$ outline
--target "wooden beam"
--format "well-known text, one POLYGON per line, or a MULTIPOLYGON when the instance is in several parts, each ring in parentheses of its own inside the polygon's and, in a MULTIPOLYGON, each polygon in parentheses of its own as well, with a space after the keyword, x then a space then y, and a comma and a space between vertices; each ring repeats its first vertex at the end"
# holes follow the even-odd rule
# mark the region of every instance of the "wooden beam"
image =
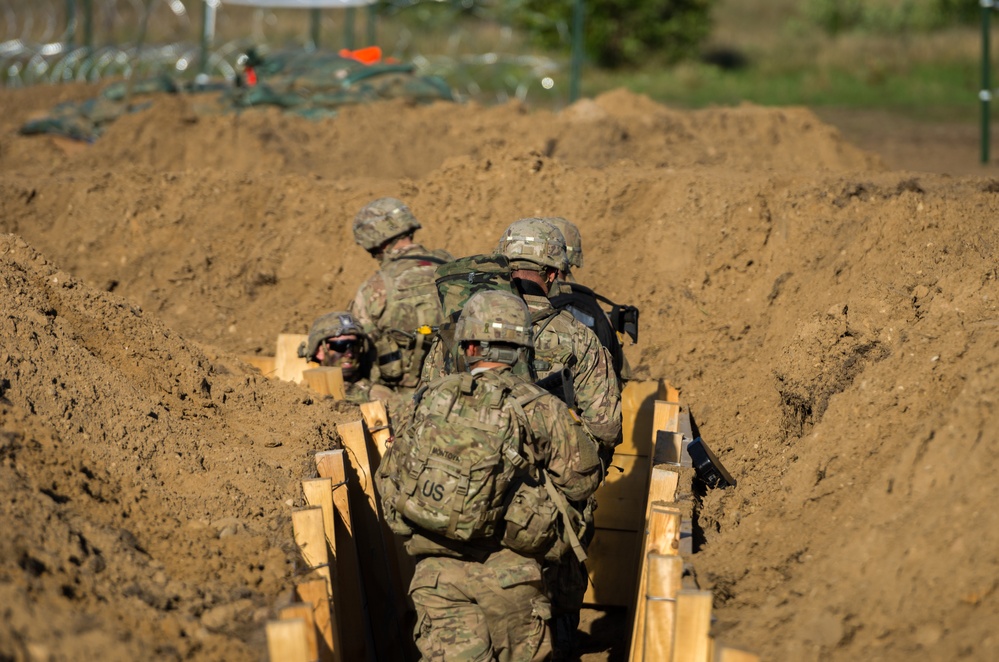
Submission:
POLYGON ((618 454, 651 456, 651 443, 654 439, 653 424, 653 413, 655 400, 666 398, 666 388, 661 379, 653 381, 628 381, 622 389, 622 443, 615 449, 618 454))
POLYGON ((636 598, 632 628, 631 653, 629 659, 633 662, 640 662, 644 659, 643 655, 645 640, 645 615, 647 583, 646 568, 647 558, 650 553, 666 555, 676 555, 679 545, 679 535, 682 515, 680 511, 661 502, 652 504, 645 534, 641 557, 639 561, 638 589, 634 594, 636 598))
POLYGON ((637 583, 638 566, 630 559, 637 559, 641 540, 639 532, 597 528, 588 549, 586 565, 589 577, 589 581, 584 598, 584 603, 606 606, 632 606, 634 602, 634 589, 637 583), (627 558, 630 562, 621 562, 627 558))
POLYGON ((361 568, 367 604, 369 608, 371 628, 378 659, 393 660, 406 658, 411 639, 405 620, 407 609, 408 586, 402 586, 398 567, 390 558, 389 552, 395 545, 394 537, 381 517, 381 507, 373 477, 370 459, 372 451, 370 438, 365 432, 363 421, 338 424, 337 428, 347 455, 346 469, 354 519, 354 536, 361 568))
POLYGON ((377 462, 373 463, 372 471, 377 471, 377 467, 384 456, 393 434, 385 404, 377 399, 360 405, 361 413, 377 452, 377 462))
POLYGON ((759 656, 753 653, 739 649, 727 647, 715 641, 714 650, 714 662, 759 662, 759 656))
POLYGON ((308 568, 312 569, 327 582, 327 596, 333 596, 332 584, 322 510, 320 507, 309 507, 293 510, 292 515, 292 522, 295 542, 300 553, 301 558, 308 568))
POLYGON ((252 366, 261 372, 266 377, 275 377, 275 357, 271 356, 249 355, 243 355, 238 358, 252 366))
POLYGON ((336 559, 337 545, 335 530, 335 516, 333 502, 333 482, 331 478, 321 478, 307 479, 302 481, 302 486, 306 502, 311 506, 321 508, 323 519, 323 526, 324 534, 330 554, 331 562, 335 563, 336 559))
POLYGON ((298 383, 302 381, 302 372, 309 367, 307 359, 298 357, 297 350, 302 341, 307 341, 308 336, 304 334, 279 334, 277 339, 275 357, 275 376, 283 380, 298 383))
POLYGON ((645 634, 643 660, 669 661, 673 653, 673 640, 675 627, 676 605, 676 595, 681 589, 681 580, 683 572, 683 560, 679 556, 651 554, 647 557, 647 594, 639 597, 646 601, 644 630, 645 634))
POLYGON ((345 451, 341 449, 316 453, 315 462, 319 475, 332 481, 332 499, 335 513, 334 528, 337 547, 336 556, 337 617, 340 632, 351 633, 342 643, 343 658, 350 661, 367 659, 368 652, 373 651, 373 642, 363 587, 362 575, 354 533, 353 518, 348 490, 345 451))
POLYGON ((330 396, 337 400, 345 400, 345 386, 341 367, 321 366, 308 368, 302 371, 302 377, 305 384, 310 388, 320 394, 330 396))
POLYGON ((682 590, 677 593, 676 612, 676 629, 673 662, 709 662, 710 646, 709 634, 713 599, 710 591, 682 590))
MULTIPOLYGON (((339 637, 340 630, 337 626, 332 614, 324 580, 320 579, 301 583, 296 586, 296 592, 299 599, 310 607, 312 611, 312 621, 317 632, 318 659, 322 662, 341 662, 352 659, 346 656, 346 652, 350 647, 344 648, 339 637)), ((348 641, 353 637, 347 636, 348 641)))
POLYGON ((299 619, 269 621, 266 626, 266 634, 269 659, 273 662, 312 662, 309 653, 307 637, 307 624, 303 619, 299 619))
POLYGON ((306 635, 308 647, 309 660, 316 660, 320 659, 318 640, 314 621, 313 606, 311 603, 294 603, 281 608, 278 613, 279 620, 287 620, 300 619, 306 622, 306 635))
POLYGON ((601 528, 636 531, 643 529, 645 517, 645 505, 648 498, 649 457, 615 453, 612 463, 613 467, 609 470, 605 480, 598 489, 595 496, 599 506, 594 513, 596 527, 601 528))

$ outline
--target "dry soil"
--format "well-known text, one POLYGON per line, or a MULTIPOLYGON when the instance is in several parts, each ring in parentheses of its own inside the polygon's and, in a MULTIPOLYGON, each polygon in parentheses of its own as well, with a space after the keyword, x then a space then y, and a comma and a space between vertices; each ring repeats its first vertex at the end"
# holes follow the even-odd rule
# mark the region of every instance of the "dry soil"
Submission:
MULTIPOLYGON (((703 436, 738 480, 737 488, 709 492, 698 510, 705 541, 692 559, 701 585, 715 593, 715 637, 771 660, 991 660, 999 658, 999 453, 998 179, 995 167, 977 164, 977 135, 971 126, 912 133, 892 116, 843 119, 842 131, 807 109, 754 107, 677 111, 622 90, 551 113, 515 105, 411 107, 397 102, 345 109, 336 119, 316 122, 261 110, 225 117, 200 114, 198 98, 160 97, 150 109, 126 116, 91 146, 16 134, 21 122, 60 101, 94 95, 86 86, 0 92, 0 565, 0 659, 263 660, 263 623, 286 597, 296 571, 288 517, 313 452, 337 444, 335 422, 356 417, 356 410, 262 376, 237 357, 271 353, 277 333, 304 333, 317 314, 346 304, 375 265, 350 239, 350 218, 371 198, 389 194, 406 200, 424 225, 421 240, 459 255, 488 251, 506 224, 525 215, 564 215, 581 226, 586 258, 579 280, 642 311, 640 343, 627 349, 638 378, 666 378, 678 386, 703 436)), ((613 641, 585 659, 621 659, 627 642, 613 641)))

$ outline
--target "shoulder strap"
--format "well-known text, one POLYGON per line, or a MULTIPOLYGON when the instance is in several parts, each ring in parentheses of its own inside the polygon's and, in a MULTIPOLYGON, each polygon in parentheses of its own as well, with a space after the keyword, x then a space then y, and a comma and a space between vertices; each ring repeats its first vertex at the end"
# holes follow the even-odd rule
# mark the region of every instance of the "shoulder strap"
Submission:
POLYGON ((425 261, 439 265, 443 265, 448 263, 448 261, 438 257, 429 255, 410 255, 408 254, 395 257, 394 260, 414 260, 425 261))

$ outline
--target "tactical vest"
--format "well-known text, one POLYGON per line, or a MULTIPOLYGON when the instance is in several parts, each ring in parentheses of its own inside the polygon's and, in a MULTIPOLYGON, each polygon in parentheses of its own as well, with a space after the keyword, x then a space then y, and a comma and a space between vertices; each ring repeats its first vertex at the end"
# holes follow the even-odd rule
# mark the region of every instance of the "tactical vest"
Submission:
POLYGON ((449 260, 435 252, 402 254, 385 263, 380 271, 386 290, 386 306, 378 322, 378 333, 374 343, 376 347, 379 381, 405 387, 415 387, 419 381, 420 371, 432 337, 426 331, 441 324, 443 316, 435 284, 436 268, 449 260))

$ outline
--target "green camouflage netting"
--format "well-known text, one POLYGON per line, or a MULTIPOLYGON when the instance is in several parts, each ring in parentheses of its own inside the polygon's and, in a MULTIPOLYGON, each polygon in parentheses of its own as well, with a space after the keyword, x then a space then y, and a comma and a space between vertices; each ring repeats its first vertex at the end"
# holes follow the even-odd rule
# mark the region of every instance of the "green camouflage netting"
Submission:
POLYGON ((417 75, 413 64, 391 62, 368 64, 335 54, 312 52, 276 53, 263 57, 250 50, 245 59, 248 75, 240 76, 234 83, 218 82, 199 84, 178 81, 166 75, 130 82, 118 82, 106 87, 98 97, 77 103, 64 103, 55 107, 48 116, 27 122, 20 129, 21 134, 55 134, 90 142, 96 140, 114 120, 124 114, 143 110, 154 102, 147 96, 158 93, 217 93, 217 112, 238 112, 252 107, 277 106, 293 113, 312 118, 333 117, 339 106, 400 98, 422 104, 440 100, 454 101, 452 89, 439 77, 417 75))

